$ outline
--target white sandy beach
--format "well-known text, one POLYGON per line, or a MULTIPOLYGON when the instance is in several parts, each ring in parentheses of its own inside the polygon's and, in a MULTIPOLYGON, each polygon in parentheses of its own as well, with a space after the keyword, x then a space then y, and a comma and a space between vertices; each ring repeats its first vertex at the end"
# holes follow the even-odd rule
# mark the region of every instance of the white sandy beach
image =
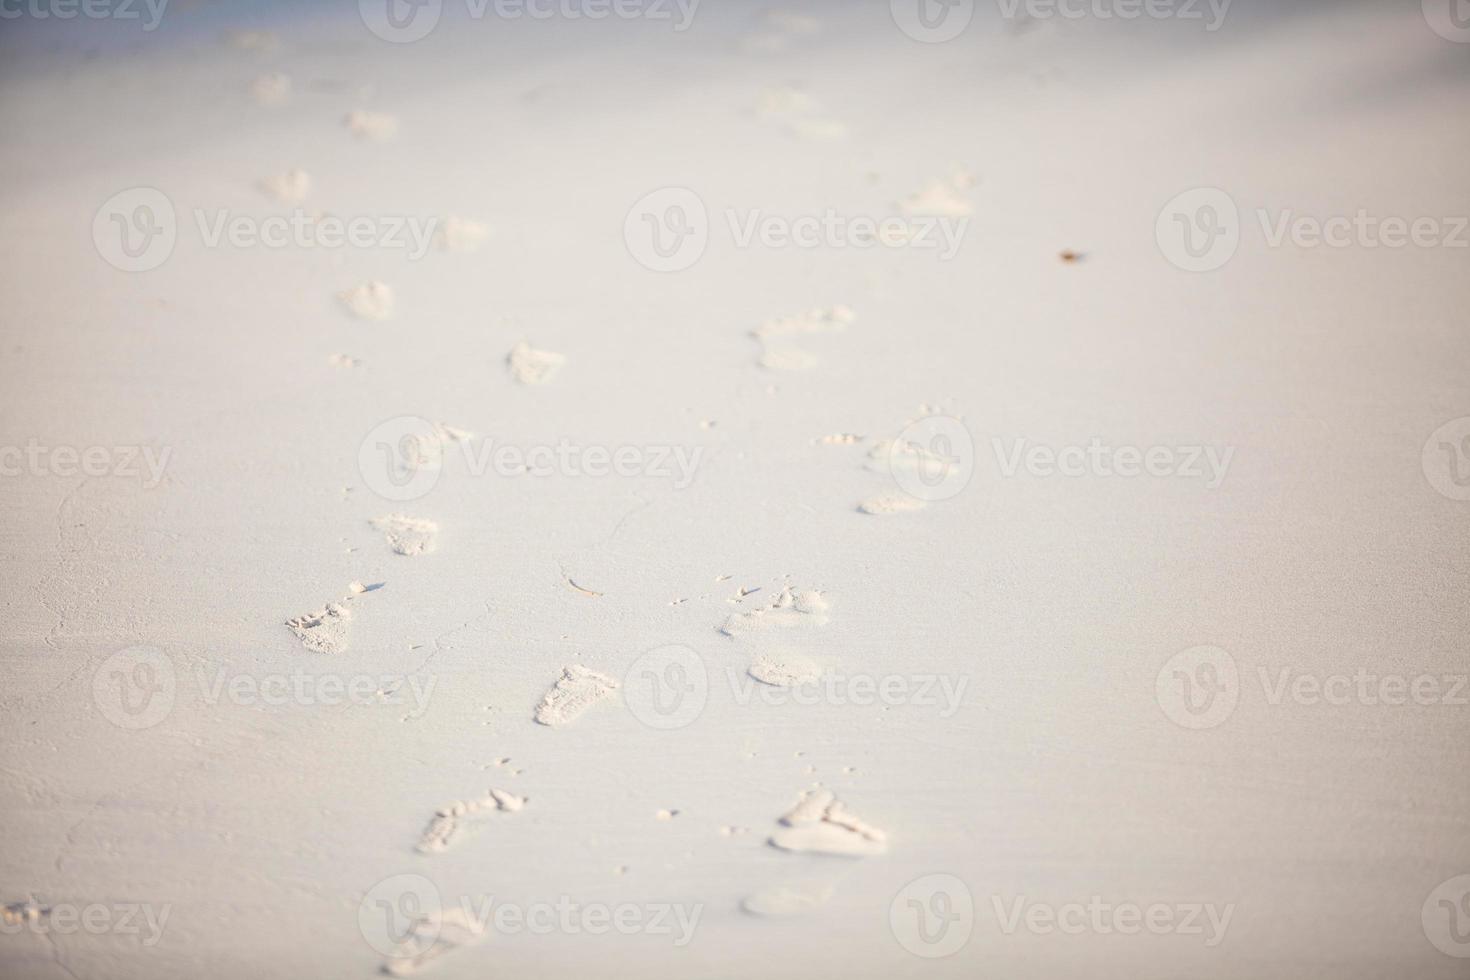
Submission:
POLYGON ((1470 232, 1470 48, 1427 2, 1216 5, 1174 17, 1063 16, 1050 6, 960 2, 942 42, 888 3, 624 3, 636 15, 517 17, 453 0, 378 22, 375 4, 170 3, 157 19, 41 17, 30 0, 0 23, 0 486, 7 516, 0 528, 0 976, 19 980, 423 976, 887 978, 1461 978, 1470 970, 1470 232))

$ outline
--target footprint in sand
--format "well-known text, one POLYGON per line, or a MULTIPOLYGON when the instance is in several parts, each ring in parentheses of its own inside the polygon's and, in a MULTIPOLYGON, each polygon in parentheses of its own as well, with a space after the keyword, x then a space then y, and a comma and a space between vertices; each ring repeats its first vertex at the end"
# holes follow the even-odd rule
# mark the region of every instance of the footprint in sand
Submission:
POLYGON ((363 110, 353 110, 344 118, 344 124, 353 135, 361 139, 376 141, 387 141, 397 134, 399 123, 398 118, 390 114, 363 110))
POLYGON ((786 851, 820 853, 847 856, 868 856, 884 853, 887 849, 886 834, 850 813, 829 789, 814 789, 804 792, 793 807, 779 819, 779 826, 769 839, 770 845, 786 851))
POLYGON ((543 384, 551 380, 565 363, 565 357, 558 353, 533 349, 524 341, 520 341, 507 356, 507 364, 512 374, 520 383, 530 385, 543 384))
POLYGON ((383 532, 387 543, 394 553, 405 556, 413 557, 433 551, 439 526, 433 521, 400 515, 391 515, 386 517, 375 519, 370 522, 372 527, 383 532))
POLYGON ((769 605, 743 613, 731 614, 720 628, 721 633, 734 637, 770 628, 793 628, 825 625, 828 620, 829 604, 820 592, 813 590, 794 591, 788 587, 775 597, 769 605))
POLYGON ((460 836, 466 824, 477 821, 494 812, 517 812, 523 808, 528 799, 493 788, 480 800, 456 801, 438 809, 418 842, 416 849, 421 853, 441 853, 449 848, 460 836))
POLYGON ((257 103, 264 106, 278 105, 284 103, 289 98, 291 91, 291 78, 283 73, 270 73, 258 77, 251 85, 251 93, 257 103))
POLYGON ((382 972, 391 976, 407 976, 416 973, 439 958, 459 948, 475 944, 484 938, 485 926, 472 917, 467 909, 461 905, 419 914, 411 922, 406 935, 395 951, 382 963, 382 972))
POLYGON ((293 169, 285 173, 265 178, 259 182, 260 189, 269 196, 281 203, 293 204, 302 201, 309 193, 312 182, 310 175, 301 169, 293 169))
POLYGON ((378 281, 370 281, 337 294, 337 298, 349 312, 360 319, 377 320, 386 320, 392 316, 394 301, 394 295, 390 286, 378 281))
POLYGON ((564 667, 562 675, 549 690, 535 709, 534 720, 543 725, 554 727, 571 722, 581 715, 595 702, 609 695, 618 688, 618 681, 576 664, 564 667))
POLYGON ((351 613, 346 607, 335 603, 329 603, 321 610, 288 620, 285 624, 296 636, 307 650, 316 653, 336 654, 346 651, 351 613))

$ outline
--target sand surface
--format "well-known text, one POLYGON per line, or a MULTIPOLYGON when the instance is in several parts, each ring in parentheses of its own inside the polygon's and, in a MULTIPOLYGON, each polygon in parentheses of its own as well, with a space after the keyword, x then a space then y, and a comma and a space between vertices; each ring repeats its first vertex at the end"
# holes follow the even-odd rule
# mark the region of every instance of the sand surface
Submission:
POLYGON ((1217 31, 1187 19, 1016 18, 985 2, 953 40, 930 44, 900 30, 902 3, 700 4, 692 17, 509 19, 447 1, 433 30, 412 43, 375 36, 356 4, 175 3, 158 22, 23 17, 0 22, 0 491, 0 976, 41 980, 372 976, 380 971, 444 977, 1456 978, 1470 964, 1470 421, 1470 248, 1272 245, 1280 215, 1433 218, 1447 239, 1470 208, 1470 46, 1441 35, 1416 2, 1231 5, 1217 31), (480 912, 575 909, 541 932, 480 912), (1175 217, 1192 229, 1234 253, 1182 247, 1175 217))

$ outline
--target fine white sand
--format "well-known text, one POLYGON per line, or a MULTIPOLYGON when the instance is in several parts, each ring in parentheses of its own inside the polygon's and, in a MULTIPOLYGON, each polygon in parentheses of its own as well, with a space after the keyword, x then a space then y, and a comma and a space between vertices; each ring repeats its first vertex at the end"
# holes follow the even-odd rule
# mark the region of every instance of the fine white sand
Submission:
POLYGON ((152 33, 129 21, 0 20, 0 464, 6 516, 0 536, 0 976, 30 980, 370 977, 384 970, 441 977, 1292 978, 1464 977, 1450 925, 1470 861, 1470 667, 1470 491, 1428 475, 1470 412, 1470 248, 1270 247, 1255 212, 1450 218, 1470 214, 1470 48, 1431 31, 1419 3, 1235 3, 1218 31, 1181 20, 1009 19, 983 2, 960 37, 931 45, 904 35, 887 3, 701 4, 687 31, 661 20, 473 17, 451 1, 427 38, 394 44, 370 33, 356 5, 176 3, 152 33), (1171 197, 1219 187, 1240 207, 1241 243, 1221 269, 1191 273, 1166 258, 1155 232, 1171 197), (511 931, 475 917, 487 895, 498 904, 699 909, 690 940, 654 931, 511 931), (1005 473, 1028 449, 1201 446, 1199 476, 1005 473), (1231 908, 1224 934, 1043 928, 1045 911, 1092 902, 1231 908), (907 220, 862 247, 740 242, 755 210, 765 219, 833 214, 907 220), (172 253, 154 267, 93 239, 165 220, 155 197, 174 210, 172 253), (695 219, 687 190, 708 214, 708 242, 687 268, 632 238, 695 219), (166 916, 153 943, 148 928, 65 929, 67 911, 97 904, 166 916), (1434 703, 1387 704, 1357 694, 1358 675, 1442 682, 1434 703), (384 215, 401 221, 403 246, 297 240, 384 215), (297 227, 284 247, 209 235, 219 215, 297 227), (952 257, 919 245, 922 220, 966 223, 952 257), (1170 699, 1229 674, 1235 694, 1205 707, 1170 699), (658 191, 679 205, 648 226, 633 205, 658 191), (961 432, 971 440, 967 479, 946 482, 961 432), (947 951, 913 922, 967 930, 947 951), (384 938, 379 916, 412 907, 405 930, 384 938))

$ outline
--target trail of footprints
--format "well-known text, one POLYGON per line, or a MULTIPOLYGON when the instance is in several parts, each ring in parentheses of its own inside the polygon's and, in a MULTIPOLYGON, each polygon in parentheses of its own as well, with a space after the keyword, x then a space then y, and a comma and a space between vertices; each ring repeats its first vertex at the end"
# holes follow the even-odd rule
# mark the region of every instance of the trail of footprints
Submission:
MULTIPOLYGON (((764 843, 785 852, 864 857, 886 853, 887 834, 857 817, 829 790, 818 786, 802 792, 764 843)), ((757 365, 772 372, 804 372, 820 366, 820 359, 803 344, 820 335, 842 333, 856 320, 853 309, 841 304, 769 320, 750 332, 760 347, 757 365)), ((831 607, 821 591, 786 587, 726 617, 716 629, 731 640, 819 628, 827 623, 831 607)), ((482 940, 484 927, 458 908, 447 908, 417 920, 400 953, 384 960, 383 972, 397 977, 416 973, 449 952, 482 940)), ((435 809, 414 848, 421 855, 441 855, 493 815, 518 813, 528 799, 494 787, 478 798, 454 801, 435 809)), ((619 691, 618 680, 579 664, 566 665, 530 714, 535 723, 553 729, 570 724, 619 691)), ((847 134, 845 125, 828 115, 816 98, 795 88, 778 88, 763 93, 757 109, 763 118, 808 139, 837 139, 847 134)), ((352 582, 351 595, 284 622, 308 653, 341 654, 349 648, 353 598, 383 587, 352 582)), ((779 882, 754 891, 742 901, 743 910, 756 916, 787 916, 812 912, 832 897, 833 885, 816 879, 779 882)), ((798 650, 783 646, 756 654, 746 672, 761 684, 786 688, 818 680, 824 668, 798 650)), ((436 521, 392 513, 369 522, 393 554, 413 558, 434 552, 439 531, 436 521)), ((960 171, 947 178, 935 179, 899 203, 904 213, 961 216, 971 213, 965 192, 974 180, 960 171)), ((924 464, 923 449, 841 431, 812 440, 824 446, 855 446, 872 442, 866 468, 881 472, 924 464)), ((566 363, 566 356, 521 342, 504 357, 508 374, 521 386, 543 386, 553 381, 566 363)), ((371 279, 336 294, 344 311, 361 321, 388 321, 395 315, 395 291, 385 282, 371 279)), ((752 49, 782 51, 818 31, 821 23, 805 15, 774 10, 765 17, 765 32, 748 40, 752 49)), ((470 219, 450 215, 439 222, 433 241, 442 252, 472 251, 489 238, 490 228, 470 219)), ((400 121, 391 114, 355 108, 341 120, 350 135, 367 143, 395 139, 400 121)), ((259 190, 280 204, 298 205, 312 193, 315 180, 303 170, 294 169, 261 179, 259 190)), ((260 106, 278 106, 291 99, 292 81, 286 74, 272 73, 257 77, 249 92, 260 106)), ((921 509, 924 502, 888 491, 864 499, 856 509, 866 515, 894 515, 921 509)), ((280 44, 273 35, 246 32, 232 36, 231 43, 245 50, 272 51, 280 44)), ((441 424, 435 428, 442 443, 470 439, 469 432, 441 424)), ((337 353, 329 361, 335 367, 358 368, 361 360, 337 353)), ((748 828, 727 824, 719 834, 732 840, 749 834, 748 828)), ((743 588, 728 601, 744 606, 758 588, 743 588)), ((680 811, 667 808, 656 813, 658 820, 671 821, 680 811)))

